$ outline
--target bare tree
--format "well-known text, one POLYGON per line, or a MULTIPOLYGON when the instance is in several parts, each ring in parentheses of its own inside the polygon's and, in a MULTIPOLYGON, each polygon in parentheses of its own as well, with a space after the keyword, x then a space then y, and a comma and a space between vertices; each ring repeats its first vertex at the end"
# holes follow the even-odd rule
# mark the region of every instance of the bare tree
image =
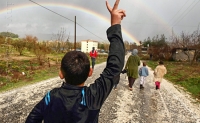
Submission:
POLYGON ((31 51, 33 49, 36 44, 38 40, 38 38, 34 36, 30 35, 25 35, 27 36, 23 39, 26 43, 26 46, 29 51, 31 51))
POLYGON ((21 56, 23 51, 26 47, 26 42, 22 39, 16 39, 18 40, 13 40, 12 44, 13 46, 16 50, 17 51, 18 51, 21 56))
POLYGON ((109 50, 109 48, 110 44, 108 43, 104 43, 104 49, 107 53, 109 50))
POLYGON ((150 40, 149 36, 148 39, 147 38, 146 43, 144 42, 145 45, 149 44, 147 45, 149 45, 148 52, 148 53, 153 55, 153 59, 156 60, 162 60, 160 59, 165 60, 170 59, 171 55, 171 48, 166 40, 165 36, 163 33, 162 35, 158 36, 160 35, 155 36, 150 40))
POLYGON ((47 46, 45 42, 38 42, 38 38, 30 35, 28 35, 23 39, 27 42, 26 43, 27 48, 35 54, 39 64, 42 65, 43 65, 47 54, 50 52, 50 48, 47 46))
POLYGON ((200 53, 200 38, 199 27, 198 25, 198 29, 196 31, 195 30, 191 36, 191 44, 192 46, 191 47, 195 49, 194 57, 193 58, 191 63, 194 64, 192 63, 196 62, 197 58, 200 53))
POLYGON ((50 49, 44 44, 46 43, 41 43, 37 42, 34 47, 33 51, 37 58, 39 64, 42 65, 45 63, 46 56, 50 51, 50 49))
POLYGON ((130 43, 130 47, 129 45, 131 52, 133 49, 137 49, 140 50, 140 47, 139 49, 135 42, 134 43, 130 43))
POLYGON ((53 45, 53 49, 57 52, 62 52, 60 51, 65 52, 63 51, 68 50, 68 48, 70 33, 67 37, 66 33, 66 29, 65 28, 61 28, 58 32, 57 34, 53 34, 53 40, 55 40, 55 44, 53 45))
POLYGON ((199 53, 198 47, 199 47, 198 37, 199 37, 198 31, 196 31, 192 34, 185 34, 183 31, 180 36, 181 37, 174 37, 172 43, 174 48, 180 48, 182 49, 184 54, 188 57, 189 62, 192 63, 194 62, 196 58, 199 53), (195 57, 191 58, 191 54, 194 54, 190 52, 192 51, 190 50, 195 50, 194 56, 195 57))
POLYGON ((0 45, 5 43, 5 37, 0 35, 0 45))
POLYGON ((125 51, 127 51, 125 52, 130 51, 130 45, 128 41, 124 41, 125 51))

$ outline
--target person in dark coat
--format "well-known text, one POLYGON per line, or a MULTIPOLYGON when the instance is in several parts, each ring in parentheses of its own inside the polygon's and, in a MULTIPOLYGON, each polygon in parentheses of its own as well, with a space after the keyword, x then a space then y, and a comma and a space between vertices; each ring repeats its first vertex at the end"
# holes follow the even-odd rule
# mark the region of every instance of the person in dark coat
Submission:
POLYGON ((104 102, 110 93, 114 85, 115 79, 121 72, 124 65, 125 51, 124 45, 122 37, 121 26, 121 21, 125 15, 125 10, 118 10, 119 0, 116 0, 115 4, 112 9, 106 0, 107 7, 111 15, 111 27, 108 28, 107 33, 108 40, 110 41, 109 55, 107 61, 106 67, 97 79, 89 87, 84 85, 87 78, 92 75, 92 68, 90 68, 90 63, 89 59, 85 53, 77 51, 71 51, 65 54, 66 55, 62 58, 60 72, 59 74, 60 78, 65 80, 61 87, 55 88, 47 92, 43 99, 34 107, 26 119, 26 123, 41 123, 42 121, 45 123, 98 123, 98 119, 100 110, 104 102))

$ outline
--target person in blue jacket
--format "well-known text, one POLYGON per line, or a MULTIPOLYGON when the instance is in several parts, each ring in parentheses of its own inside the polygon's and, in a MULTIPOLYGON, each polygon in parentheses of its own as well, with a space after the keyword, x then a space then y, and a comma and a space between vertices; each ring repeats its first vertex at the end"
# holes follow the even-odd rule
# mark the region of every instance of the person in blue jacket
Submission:
POLYGON ((144 84, 146 80, 146 78, 149 74, 148 69, 146 66, 146 64, 147 63, 143 62, 143 66, 139 69, 140 81, 140 89, 144 89, 144 84))
POLYGON ((59 74, 60 78, 65 80, 61 87, 55 88, 47 92, 43 99, 35 106, 29 114, 26 120, 26 123, 43 123, 41 122, 48 123, 98 123, 98 119, 100 110, 104 102, 110 93, 114 85, 116 76, 120 74, 124 65, 125 51, 124 45, 122 37, 121 26, 121 20, 126 16, 124 10, 118 8, 119 0, 116 0, 113 9, 106 0, 106 5, 111 15, 111 27, 108 28, 107 33, 107 37, 110 43, 109 54, 107 60, 106 67, 97 79, 88 87, 83 85, 87 78, 92 75, 92 68, 90 68, 90 63, 89 59, 85 53, 77 51, 71 51, 66 53, 61 62, 61 66, 59 74))

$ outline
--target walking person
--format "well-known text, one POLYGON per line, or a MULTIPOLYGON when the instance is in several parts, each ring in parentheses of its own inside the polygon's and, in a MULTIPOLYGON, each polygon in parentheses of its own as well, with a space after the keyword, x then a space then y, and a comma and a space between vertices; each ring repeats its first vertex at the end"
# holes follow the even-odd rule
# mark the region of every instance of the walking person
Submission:
POLYGON ((115 77, 119 75, 123 69, 124 63, 125 52, 121 29, 121 20, 126 16, 124 10, 118 8, 119 0, 116 0, 113 8, 109 5, 107 1, 106 2, 107 9, 110 13, 111 17, 111 26, 107 30, 107 37, 110 43, 109 54, 107 59, 107 63, 105 68, 98 78, 94 82, 94 83, 89 86, 83 86, 88 77, 92 75, 92 71, 93 71, 90 67, 90 63, 89 59, 85 53, 77 51, 71 51, 66 53, 61 62, 60 70, 59 74, 60 78, 65 80, 61 87, 55 88, 47 92, 43 99, 36 104, 36 105, 32 110, 28 116, 25 123, 43 123, 41 122, 48 123, 98 123, 99 113, 102 106, 105 101, 109 95, 113 87, 115 81, 115 77))
POLYGON ((128 80, 129 82, 128 87, 129 85, 129 90, 132 91, 132 87, 135 81, 138 77, 138 67, 140 64, 140 59, 138 55, 136 54, 138 54, 138 50, 137 49, 133 49, 132 53, 129 57, 127 61, 125 66, 125 70, 127 71, 128 80))
POLYGON ((96 52, 95 47, 92 47, 92 50, 90 51, 90 55, 92 63, 92 68, 93 70, 95 65, 97 54, 97 50, 96 52))
POLYGON ((164 76, 167 72, 167 70, 165 66, 164 65, 163 61, 160 61, 158 66, 155 68, 154 73, 154 81, 156 86, 156 90, 159 89, 160 89, 160 83, 161 83, 164 76))
POLYGON ((146 80, 146 78, 149 74, 148 69, 146 66, 146 64, 147 63, 143 62, 143 66, 139 69, 140 81, 140 89, 144 89, 144 85, 146 80))

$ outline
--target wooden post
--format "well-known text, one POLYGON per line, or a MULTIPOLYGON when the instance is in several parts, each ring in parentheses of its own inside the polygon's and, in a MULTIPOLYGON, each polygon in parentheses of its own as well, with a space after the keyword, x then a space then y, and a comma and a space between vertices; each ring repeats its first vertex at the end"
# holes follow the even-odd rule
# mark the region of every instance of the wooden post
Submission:
POLYGON ((76 15, 75 17, 75 30, 74 34, 75 32, 74 37, 74 49, 76 52, 76 15))

